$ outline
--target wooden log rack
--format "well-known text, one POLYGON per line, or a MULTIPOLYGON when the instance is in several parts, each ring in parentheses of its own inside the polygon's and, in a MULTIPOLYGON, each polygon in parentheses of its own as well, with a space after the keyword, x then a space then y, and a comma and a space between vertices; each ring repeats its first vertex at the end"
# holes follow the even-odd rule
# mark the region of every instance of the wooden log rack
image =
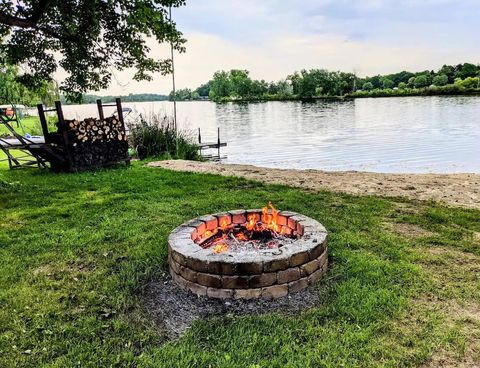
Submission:
POLYGON ((97 100, 99 120, 93 119, 86 119, 82 121, 73 120, 69 121, 65 119, 60 101, 55 101, 55 109, 45 109, 42 104, 37 105, 41 125, 44 136, 44 144, 39 147, 30 147, 29 151, 42 157, 50 163, 51 169, 55 172, 74 172, 113 165, 122 162, 129 166, 128 144, 126 136, 121 100, 117 98, 115 104, 103 104, 101 100, 97 100), (80 133, 74 130, 87 124, 87 120, 91 127, 102 132, 102 139, 93 136, 93 140, 80 139, 80 133), (46 112, 56 112, 58 118, 57 131, 52 133, 49 129, 46 116, 46 112), (97 126, 104 127, 112 123, 121 134, 114 136, 105 134, 97 126), (117 107, 117 118, 105 118, 103 107, 117 107))

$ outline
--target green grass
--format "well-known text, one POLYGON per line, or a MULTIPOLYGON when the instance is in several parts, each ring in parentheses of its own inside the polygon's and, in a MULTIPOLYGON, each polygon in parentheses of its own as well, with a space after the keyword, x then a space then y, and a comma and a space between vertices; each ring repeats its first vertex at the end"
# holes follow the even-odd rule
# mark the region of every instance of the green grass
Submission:
MULTIPOLYGON (((40 123, 39 118, 34 116, 28 116, 21 119, 21 125, 17 126, 17 122, 11 122, 11 124, 16 131, 20 134, 23 135, 27 133, 33 135, 43 135, 40 123)), ((2 124, 0 122, 0 136, 10 136, 11 134, 7 128, 2 124)))
POLYGON ((169 171, 144 167, 137 161, 132 167, 78 174, 53 174, 37 170, 1 171, 0 189, 0 366, 45 367, 101 367, 112 366, 145 367, 388 367, 419 366, 439 354, 455 361, 479 358, 480 322, 463 311, 478 307, 480 303, 480 275, 479 211, 447 208, 437 204, 371 197, 360 197, 323 192, 317 193, 281 186, 266 185, 241 179, 169 171), (167 237, 170 231, 185 220, 204 214, 238 208, 257 208, 270 200, 281 209, 298 211, 319 220, 329 231, 330 268, 326 277, 316 288, 323 301, 317 307, 297 314, 269 313, 242 317, 224 316, 196 322, 181 339, 170 341, 152 321, 142 306, 140 297, 144 285, 167 269, 167 237), (428 230, 421 238, 403 235, 395 230, 399 223, 428 230))

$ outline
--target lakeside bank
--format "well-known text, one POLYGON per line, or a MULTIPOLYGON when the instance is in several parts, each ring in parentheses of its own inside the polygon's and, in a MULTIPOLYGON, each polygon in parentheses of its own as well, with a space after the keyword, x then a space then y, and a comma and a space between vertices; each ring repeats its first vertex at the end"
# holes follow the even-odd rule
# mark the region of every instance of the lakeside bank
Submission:
POLYGON ((391 174, 367 172, 348 171, 330 172, 317 170, 272 169, 250 165, 224 164, 209 162, 199 162, 180 160, 168 160, 148 163, 148 167, 158 167, 171 170, 241 177, 266 183, 286 185, 316 191, 327 190, 335 192, 356 195, 377 195, 387 197, 404 197, 410 199, 426 201, 432 200, 441 202, 450 206, 480 209, 480 174, 467 173, 461 174, 391 174))

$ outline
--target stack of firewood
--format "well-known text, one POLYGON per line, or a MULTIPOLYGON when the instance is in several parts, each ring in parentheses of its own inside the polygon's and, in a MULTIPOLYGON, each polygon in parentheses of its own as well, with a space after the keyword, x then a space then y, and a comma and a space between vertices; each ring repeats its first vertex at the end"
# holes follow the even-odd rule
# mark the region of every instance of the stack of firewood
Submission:
POLYGON ((76 120, 72 120, 66 121, 66 124, 70 141, 75 147, 77 143, 86 143, 118 141, 126 141, 126 135, 122 122, 116 118, 110 117, 103 120, 92 118, 88 118, 82 121, 76 120))

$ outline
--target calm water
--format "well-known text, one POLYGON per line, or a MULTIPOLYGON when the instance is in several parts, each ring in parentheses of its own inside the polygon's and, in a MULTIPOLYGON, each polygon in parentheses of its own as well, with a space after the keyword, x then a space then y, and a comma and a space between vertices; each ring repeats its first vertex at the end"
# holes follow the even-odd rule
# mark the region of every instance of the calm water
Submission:
MULTIPOLYGON (((480 97, 414 97, 410 98, 393 98, 359 99, 354 101, 305 103, 297 102, 278 102, 233 104, 216 104, 208 102, 185 102, 177 104, 179 127, 195 130, 200 126, 204 142, 215 140, 217 127, 221 128, 222 139, 229 143, 222 151, 227 157, 224 162, 250 164, 268 167, 335 170, 355 170, 385 172, 480 172, 480 97)), ((168 102, 124 104, 143 114, 155 113, 172 113, 172 104, 168 102)), ((95 115, 95 105, 65 106, 65 117, 83 117, 95 115)))

